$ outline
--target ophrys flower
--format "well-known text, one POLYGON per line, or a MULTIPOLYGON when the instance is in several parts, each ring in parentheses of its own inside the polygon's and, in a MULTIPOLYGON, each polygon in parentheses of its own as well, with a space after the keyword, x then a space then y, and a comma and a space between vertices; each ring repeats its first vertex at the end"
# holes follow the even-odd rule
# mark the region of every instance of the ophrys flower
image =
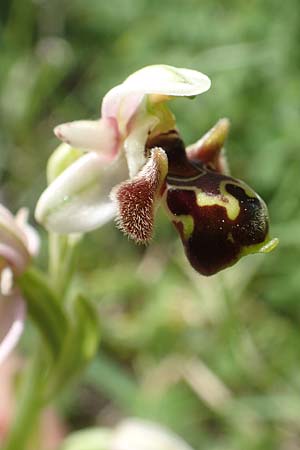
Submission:
POLYGON ((97 228, 116 215, 118 224, 122 231, 138 243, 146 243, 151 239, 156 208, 162 202, 181 237, 188 258, 193 267, 202 274, 210 275, 232 264, 245 254, 256 251, 268 251, 276 245, 276 241, 270 241, 268 235, 268 216, 266 206, 257 194, 244 183, 228 176, 225 158, 222 150, 228 129, 228 121, 224 119, 198 142, 186 148, 178 132, 175 119, 166 103, 173 97, 180 96, 192 97, 209 90, 210 80, 200 72, 160 65, 146 67, 136 72, 106 94, 102 103, 102 118, 96 121, 76 121, 56 127, 55 134, 69 145, 70 153, 74 147, 89 153, 83 154, 54 180, 42 195, 37 205, 36 216, 48 229, 61 233, 83 232, 97 228))

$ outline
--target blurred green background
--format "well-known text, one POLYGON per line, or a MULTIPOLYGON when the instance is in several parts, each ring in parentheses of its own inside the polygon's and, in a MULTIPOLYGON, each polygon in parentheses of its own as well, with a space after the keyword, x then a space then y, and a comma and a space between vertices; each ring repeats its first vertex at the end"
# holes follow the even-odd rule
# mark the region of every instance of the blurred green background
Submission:
POLYGON ((300 119, 300 5, 299 0, 208 0, 88 0, 1 0, 0 45, 0 200, 14 211, 23 204, 33 208, 45 184, 45 164, 57 142, 52 132, 54 125, 71 120, 99 116, 101 100, 106 91, 137 69, 148 64, 161 63, 197 69, 209 75, 212 80, 212 90, 192 101, 187 99, 175 100, 171 104, 186 143, 196 140, 221 117, 229 117, 233 123, 227 146, 232 174, 250 184, 268 203, 272 223, 271 234, 280 238, 280 245, 274 253, 266 256, 249 256, 232 268, 210 278, 202 277, 188 267, 176 231, 161 212, 153 241, 148 248, 137 247, 110 224, 86 236, 80 248, 79 281, 98 305, 102 324, 102 343, 99 355, 80 380, 60 399, 59 406, 71 430, 96 424, 112 425, 125 416, 132 415, 152 419, 173 429, 198 450, 295 450, 300 448, 300 209, 300 162, 299 141, 300 119))

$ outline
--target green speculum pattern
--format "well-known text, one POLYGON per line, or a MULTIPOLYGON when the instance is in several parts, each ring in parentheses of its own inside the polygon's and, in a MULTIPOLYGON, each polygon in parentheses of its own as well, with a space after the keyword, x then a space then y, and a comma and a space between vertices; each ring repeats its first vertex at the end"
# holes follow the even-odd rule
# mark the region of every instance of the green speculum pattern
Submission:
POLYGON ((261 251, 263 247, 267 248, 269 227, 267 207, 263 201, 251 188, 241 181, 220 173, 201 162, 188 160, 183 143, 179 138, 168 139, 166 135, 158 137, 155 145, 161 146, 167 153, 169 165, 169 169, 164 196, 164 202, 169 217, 178 231, 184 246, 187 257, 191 265, 200 273, 206 275, 211 275, 237 262, 242 255, 261 251))

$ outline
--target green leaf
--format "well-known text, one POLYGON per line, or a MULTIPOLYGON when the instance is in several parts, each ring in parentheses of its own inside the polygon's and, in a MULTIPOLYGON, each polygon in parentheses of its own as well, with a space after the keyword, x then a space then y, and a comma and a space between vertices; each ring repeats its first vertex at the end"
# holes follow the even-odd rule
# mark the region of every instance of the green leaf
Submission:
POLYGON ((31 267, 18 278, 17 283, 21 290, 27 305, 29 315, 34 323, 37 327, 44 338, 51 352, 55 358, 60 354, 66 334, 68 330, 68 321, 65 313, 43 274, 36 269, 31 267))
POLYGON ((68 332, 65 339, 63 348, 59 358, 56 363, 51 378, 52 381, 49 387, 49 396, 52 396, 62 389, 62 387, 81 371, 92 358, 96 352, 98 347, 100 336, 100 329, 97 311, 94 306, 87 298, 80 294, 75 297, 72 303, 69 311, 70 325, 68 332))
POLYGON ((135 409, 139 394, 138 387, 134 379, 125 371, 123 367, 104 353, 100 351, 97 356, 97 357, 89 367, 85 376, 85 380, 99 389, 100 391, 105 393, 108 397, 112 399, 115 404, 131 414, 136 413, 136 409, 135 409))

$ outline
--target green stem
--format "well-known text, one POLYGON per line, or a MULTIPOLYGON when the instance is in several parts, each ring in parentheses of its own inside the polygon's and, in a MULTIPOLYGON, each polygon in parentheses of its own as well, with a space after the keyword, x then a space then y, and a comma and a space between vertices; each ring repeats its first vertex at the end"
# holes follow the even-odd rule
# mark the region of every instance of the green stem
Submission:
POLYGON ((49 242, 49 262, 48 271, 51 281, 55 287, 56 285, 56 281, 59 275, 59 269, 60 253, 59 248, 60 248, 59 244, 60 236, 57 234, 52 232, 48 234, 49 242))
POLYGON ((56 294, 62 299, 64 298, 73 274, 74 266, 74 260, 76 244, 76 240, 72 241, 70 237, 66 235, 61 235, 54 233, 49 233, 49 273, 52 284, 55 288, 56 294))
POLYGON ((21 289, 23 296, 26 299, 28 312, 30 317, 41 333, 49 347, 55 357, 60 352, 68 325, 68 321, 65 312, 58 300, 44 275, 34 267, 30 267, 17 280, 19 288, 21 289))
POLYGON ((3 450, 26 450, 31 435, 39 417, 40 412, 43 406, 42 397, 43 393, 42 391, 43 381, 42 362, 41 357, 42 353, 39 348, 36 354, 30 363, 24 375, 20 389, 20 395, 18 396, 17 409, 11 429, 7 440, 4 446, 3 450))
MULTIPOLYGON (((18 284, 27 302, 29 314, 40 331, 55 356, 59 357, 67 331, 68 322, 62 304, 73 273, 74 250, 77 240, 72 241, 68 237, 49 233, 49 274, 51 282, 51 289, 43 274, 31 267, 18 278, 18 284)), ((16 404, 16 411, 9 435, 2 450, 27 450, 35 434, 43 407, 47 404, 46 389, 50 382, 49 377, 50 371, 46 374, 47 366, 45 358, 47 354, 42 341, 22 377, 19 395, 16 404)))

